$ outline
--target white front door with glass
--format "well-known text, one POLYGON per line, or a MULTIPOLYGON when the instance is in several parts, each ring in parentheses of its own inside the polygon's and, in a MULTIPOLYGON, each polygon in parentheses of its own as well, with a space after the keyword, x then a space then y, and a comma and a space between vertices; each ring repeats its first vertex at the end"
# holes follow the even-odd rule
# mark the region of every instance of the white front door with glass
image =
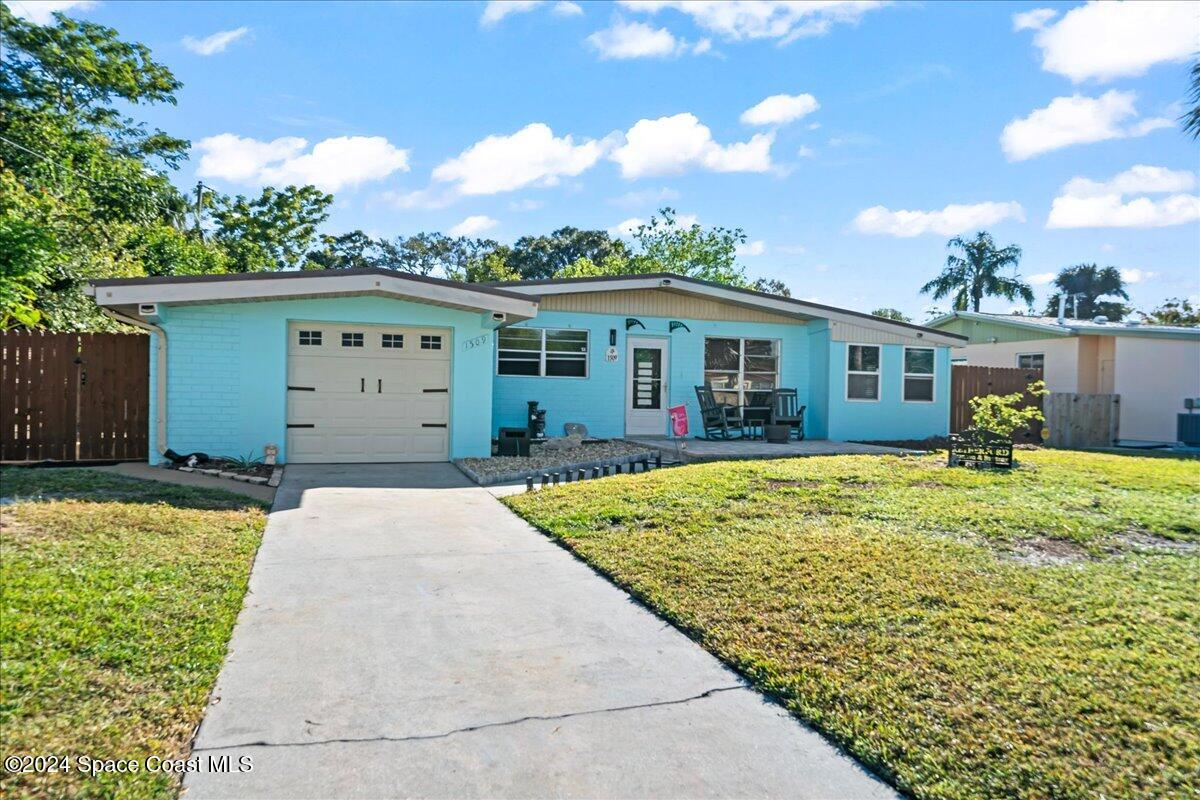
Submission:
POLYGON ((668 402, 668 344, 666 340, 630 336, 627 340, 627 352, 626 411, 625 415, 626 435, 666 435, 666 409, 668 402))

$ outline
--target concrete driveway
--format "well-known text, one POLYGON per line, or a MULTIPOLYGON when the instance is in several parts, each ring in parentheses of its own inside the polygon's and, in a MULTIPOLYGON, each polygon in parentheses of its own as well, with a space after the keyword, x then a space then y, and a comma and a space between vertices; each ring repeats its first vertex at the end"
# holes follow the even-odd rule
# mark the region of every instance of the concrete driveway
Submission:
POLYGON ((852 798, 895 797, 892 791, 818 736, 746 686, 714 658, 505 509, 491 494, 471 484, 449 464, 423 465, 290 466, 280 488, 225 664, 194 749, 204 768, 185 777, 186 797, 409 797, 464 798, 618 797, 695 798, 709 797, 852 798), (209 766, 231 755, 228 773, 209 766), (252 770, 236 771, 242 756, 250 757, 252 770))

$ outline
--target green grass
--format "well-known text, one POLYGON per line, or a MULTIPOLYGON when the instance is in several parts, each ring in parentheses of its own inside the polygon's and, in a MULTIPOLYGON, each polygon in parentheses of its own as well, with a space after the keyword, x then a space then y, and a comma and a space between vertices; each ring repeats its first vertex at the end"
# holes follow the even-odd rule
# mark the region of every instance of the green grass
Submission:
MULTIPOLYGON (((0 471, 0 495, 18 500, 0 508, 0 612, 0 730, 3 734, 3 754, 82 755, 104 758, 184 757, 221 665, 265 522, 264 507, 251 500, 219 490, 193 489, 81 469, 12 469, 0 471)), ((77 772, 39 775, 4 773, 0 793, 7 797, 175 797, 179 782, 167 774, 109 775, 94 780, 77 772)))
POLYGON ((1021 465, 1011 473, 945 468, 944 455, 907 458, 852 456, 699 465, 572 485, 509 498, 507 504, 638 597, 903 791, 920 798, 1200 797, 1200 539, 1200 462, 1046 450, 1018 452, 1021 465))

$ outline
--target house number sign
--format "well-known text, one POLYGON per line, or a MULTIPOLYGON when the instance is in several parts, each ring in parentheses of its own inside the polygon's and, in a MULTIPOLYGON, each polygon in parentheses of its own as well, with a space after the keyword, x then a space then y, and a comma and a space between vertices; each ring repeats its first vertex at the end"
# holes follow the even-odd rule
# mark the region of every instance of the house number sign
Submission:
POLYGON ((464 351, 472 350, 480 346, 483 346, 489 343, 491 338, 490 334, 484 334, 463 341, 463 347, 464 351))
POLYGON ((616 363, 618 359, 618 351, 615 346, 611 346, 606 349, 604 358, 607 363, 616 363))

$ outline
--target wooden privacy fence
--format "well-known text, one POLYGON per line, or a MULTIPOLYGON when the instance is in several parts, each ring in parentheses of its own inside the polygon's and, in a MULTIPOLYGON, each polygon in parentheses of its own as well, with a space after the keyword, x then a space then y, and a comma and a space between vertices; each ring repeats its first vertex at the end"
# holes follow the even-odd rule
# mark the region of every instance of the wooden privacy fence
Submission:
POLYGON ((148 458, 149 382, 149 336, 142 334, 102 333, 55 333, 12 331, 0 333, 0 462, 131 460, 148 458))
POLYGON ((1045 396, 1044 414, 1048 431, 1047 444, 1053 447, 1070 448, 1095 447, 1110 447, 1117 441, 1119 434, 1119 394, 1051 393, 1045 396))
MULTIPOLYGON (((1029 394, 1026 390, 1030 383, 1044 378, 1041 369, 1029 369, 977 366, 955 364, 952 369, 951 406, 951 433, 958 433, 969 428, 973 419, 969 401, 973 398, 992 394, 1003 395, 1021 393, 1025 394, 1025 404, 1042 408, 1042 398, 1029 394)), ((1014 442, 1040 442, 1041 423, 1034 422, 1026 429, 1014 432, 1014 442)))

